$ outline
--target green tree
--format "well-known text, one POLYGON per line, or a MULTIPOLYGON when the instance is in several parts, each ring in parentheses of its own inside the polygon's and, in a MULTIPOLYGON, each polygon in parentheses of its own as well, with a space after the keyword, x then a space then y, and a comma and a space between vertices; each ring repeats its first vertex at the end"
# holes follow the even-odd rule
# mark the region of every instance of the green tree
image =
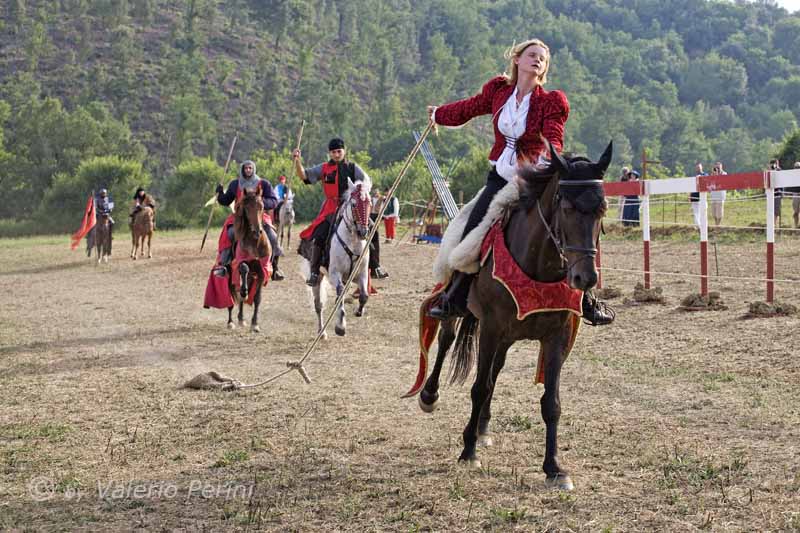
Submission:
POLYGON ((734 60, 713 53, 690 62, 684 74, 684 79, 680 90, 681 98, 684 102, 691 104, 702 99, 714 105, 728 104, 735 105, 746 95, 747 85, 747 73, 744 67, 740 65, 734 60))
MULTIPOLYGON (((236 174, 232 171, 227 177, 223 174, 224 169, 211 159, 203 158, 191 158, 182 162, 171 176, 167 178, 163 188, 164 199, 159 214, 160 223, 161 227, 183 227, 203 224, 208 214, 209 207, 204 208, 204 204, 212 197, 217 183, 227 185, 226 180, 236 174)), ((216 219, 220 224, 230 211, 216 207, 216 219)), ((232 164, 232 169, 237 166, 232 164)))
POLYGON ((778 151, 776 156, 781 162, 783 168, 787 169, 792 168, 795 163, 800 161, 800 130, 796 130, 790 135, 786 139, 778 151))

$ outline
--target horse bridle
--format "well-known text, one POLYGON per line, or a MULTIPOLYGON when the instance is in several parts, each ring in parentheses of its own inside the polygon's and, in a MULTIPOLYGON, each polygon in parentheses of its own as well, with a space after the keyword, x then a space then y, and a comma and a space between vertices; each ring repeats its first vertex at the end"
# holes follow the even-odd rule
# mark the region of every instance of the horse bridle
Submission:
MULTIPOLYGON (((261 234, 264 230, 263 226, 262 217, 259 217, 256 226, 258 230, 256 234, 256 238, 260 240, 261 234)), ((242 218, 247 222, 248 226, 251 226, 249 219, 244 211, 245 211, 245 207, 242 203, 242 218)), ((263 204, 262 200, 262 206, 261 211, 264 212, 263 204)))
MULTIPOLYGON (((357 207, 354 204, 349 206, 351 212, 352 224, 349 222, 347 217, 345 216, 347 208, 343 209, 340 209, 339 213, 336 218, 334 226, 334 234, 348 256, 350 260, 350 270, 352 271, 353 266, 358 255, 350 249, 338 233, 338 228, 342 221, 350 232, 356 232, 356 214, 355 212, 357 207)), ((350 199, 346 201, 350 204, 350 199)))
POLYGON ((560 222, 560 215, 561 211, 557 208, 558 204, 562 198, 561 192, 561 187, 566 186, 602 186, 603 179, 587 179, 585 180, 558 180, 558 190, 553 197, 553 229, 548 223, 541 209, 541 202, 537 198, 537 208, 540 218, 546 229, 551 240, 555 246, 560 258, 562 269, 566 264, 566 270, 567 274, 578 264, 584 260, 590 259, 594 261, 598 251, 596 246, 590 248, 567 245, 564 244, 565 236, 563 226, 560 222), (579 253, 580 257, 570 264, 565 254, 566 251, 579 253), (560 236, 555 236, 557 232, 560 236))

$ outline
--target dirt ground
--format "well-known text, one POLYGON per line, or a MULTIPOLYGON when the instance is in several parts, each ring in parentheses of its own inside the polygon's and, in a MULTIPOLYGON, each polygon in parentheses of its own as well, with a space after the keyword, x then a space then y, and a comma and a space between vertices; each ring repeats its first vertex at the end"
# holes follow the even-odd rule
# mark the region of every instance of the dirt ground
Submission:
MULTIPOLYGON (((400 400, 417 373, 417 306, 431 286, 429 271, 437 248, 428 244, 384 246, 383 262, 392 277, 375 284, 381 293, 371 298, 364 318, 349 315, 348 336, 324 341, 306 363, 314 384, 308 386, 294 372, 264 388, 239 393, 179 390, 186 379, 211 369, 250 383, 284 370, 286 361, 299 359, 314 336, 314 313, 293 252, 281 264, 291 276, 266 288, 260 334, 225 329, 226 311, 202 309, 202 298, 214 245, 199 254, 200 232, 156 233, 153 260, 127 259, 127 239, 118 235, 111 263, 97 267, 61 237, 0 241, 0 522, 0 530, 81 530, 474 531, 800 530, 800 317, 743 320, 749 302, 765 299, 762 282, 711 280, 728 310, 690 313, 677 309, 683 297, 699 289, 697 277, 653 275, 667 299, 666 305, 639 305, 616 298, 617 321, 606 328, 583 327, 561 377, 560 459, 577 486, 572 494, 545 490, 542 469, 545 430, 538 408, 543 388, 532 384, 537 344, 523 342, 513 347, 495 392, 493 426, 495 446, 480 450, 483 470, 467 470, 456 463, 469 410, 469 386, 444 388, 438 412, 422 414, 415 399, 400 400)), ((721 276, 763 277, 764 243, 720 244, 717 254, 721 276)), ((777 299, 800 304, 800 237, 778 242, 776 277, 798 281, 776 285, 777 299)), ((698 244, 671 241, 653 242, 654 271, 699 273, 698 244)), ((641 242, 617 239, 604 242, 603 261, 608 268, 641 269, 641 242)), ((630 297, 639 274, 607 270, 604 281, 630 297)))

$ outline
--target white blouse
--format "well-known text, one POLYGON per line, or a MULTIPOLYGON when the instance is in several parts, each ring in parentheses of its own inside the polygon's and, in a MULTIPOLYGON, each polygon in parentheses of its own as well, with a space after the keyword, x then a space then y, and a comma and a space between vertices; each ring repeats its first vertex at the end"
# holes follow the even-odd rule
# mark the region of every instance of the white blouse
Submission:
POLYGON ((518 89, 516 88, 503 106, 498 119, 498 130, 504 135, 506 144, 502 153, 496 161, 489 161, 496 166, 497 173, 507 181, 513 181, 518 169, 516 150, 516 140, 524 134, 526 128, 527 116, 529 110, 531 93, 526 94, 521 103, 517 104, 518 89))

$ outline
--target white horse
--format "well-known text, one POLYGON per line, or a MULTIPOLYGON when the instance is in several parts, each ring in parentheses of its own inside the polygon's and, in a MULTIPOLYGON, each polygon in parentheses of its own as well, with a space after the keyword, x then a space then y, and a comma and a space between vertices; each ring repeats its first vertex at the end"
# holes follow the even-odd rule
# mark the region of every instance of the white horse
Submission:
POLYGON ((284 228, 287 228, 287 248, 291 246, 291 233, 292 227, 295 221, 295 213, 293 207, 294 192, 289 191, 283 203, 279 212, 279 225, 278 232, 281 246, 283 246, 284 228))
MULTIPOLYGON (((343 198, 335 218, 333 234, 331 238, 328 269, 322 277, 327 277, 328 281, 335 290, 338 298, 343 293, 345 284, 360 254, 364 252, 365 256, 354 279, 359 288, 359 304, 354 313, 357 318, 362 316, 369 296, 368 283, 368 274, 369 251, 366 237, 369 231, 369 217, 371 206, 369 191, 371 183, 367 181, 354 183, 349 180, 349 187, 343 198)), ((322 278, 319 284, 313 287, 314 305, 318 320, 318 334, 321 330, 325 339, 327 335, 323 330, 323 321, 322 314, 325 297, 325 290, 322 278)), ((338 309, 335 330, 337 335, 344 336, 346 332, 345 309, 342 301, 338 309)))

